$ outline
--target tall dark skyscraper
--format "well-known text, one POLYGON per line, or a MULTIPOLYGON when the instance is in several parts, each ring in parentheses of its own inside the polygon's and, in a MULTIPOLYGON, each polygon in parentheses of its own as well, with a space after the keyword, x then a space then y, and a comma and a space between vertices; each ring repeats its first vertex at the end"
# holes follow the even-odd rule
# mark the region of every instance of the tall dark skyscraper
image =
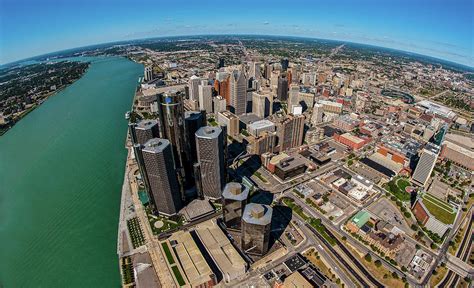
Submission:
POLYGON ((259 255, 263 255, 267 253, 269 249, 269 242, 270 238, 272 214, 273 210, 270 206, 261 204, 251 203, 246 205, 242 219, 242 249, 250 254, 259 255))
POLYGON ((223 217, 225 225, 228 229, 241 230, 242 216, 243 212, 248 200, 249 193, 249 189, 245 186, 240 183, 232 182, 226 184, 223 191, 222 195, 223 207, 223 217))
POLYGON ((285 74, 281 75, 280 75, 278 79, 277 94, 277 98, 281 101, 287 101, 288 95, 288 80, 285 74))
POLYGON ((282 71, 287 71, 287 70, 289 66, 289 60, 285 58, 280 60, 282 61, 280 62, 282 67, 282 71))
POLYGON ((216 127, 206 126, 201 128, 195 133, 198 162, 200 166, 202 191, 203 195, 213 199, 217 199, 221 198, 221 192, 225 182, 225 134, 220 127, 216 127))
POLYGON ((185 124, 183 101, 184 93, 177 91, 169 91, 169 92, 158 95, 159 108, 160 128, 163 138, 168 139, 172 147, 176 170, 178 174, 178 178, 181 188, 183 200, 184 198, 184 182, 186 178, 184 165, 188 160, 187 152, 185 142, 185 131, 184 122, 185 124))
POLYGON ((185 111, 185 140, 186 148, 189 156, 190 166, 197 162, 196 141, 195 133, 202 127, 205 125, 204 113, 197 111, 185 111))
POLYGON ((148 120, 144 119, 146 120, 141 120, 134 128, 136 140, 137 141, 133 143, 135 144, 139 144, 143 145, 144 144, 149 140, 153 138, 157 138, 160 137, 159 132, 159 125, 157 120, 148 120))
POLYGON ((180 189, 175 169, 173 158, 173 153, 171 143, 167 139, 153 138, 145 143, 142 149, 142 155, 146 173, 149 183, 149 194, 152 196, 155 208, 160 213, 169 216, 176 214, 182 207, 182 201, 180 189))
POLYGON ((244 72, 238 70, 234 70, 230 77, 229 84, 230 98, 228 103, 231 108, 231 112, 237 115, 241 115, 246 113, 247 105, 247 81, 244 72))

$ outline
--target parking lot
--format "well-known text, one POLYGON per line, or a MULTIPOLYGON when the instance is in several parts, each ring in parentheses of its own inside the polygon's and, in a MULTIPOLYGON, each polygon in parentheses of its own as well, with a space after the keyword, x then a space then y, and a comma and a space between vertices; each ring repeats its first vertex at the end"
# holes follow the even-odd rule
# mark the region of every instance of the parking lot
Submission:
POLYGON ((368 207, 369 212, 370 212, 379 218, 384 220, 389 223, 397 227, 408 235, 413 234, 410 228, 399 211, 397 207, 392 204, 388 199, 384 198, 380 198, 379 200, 368 207))

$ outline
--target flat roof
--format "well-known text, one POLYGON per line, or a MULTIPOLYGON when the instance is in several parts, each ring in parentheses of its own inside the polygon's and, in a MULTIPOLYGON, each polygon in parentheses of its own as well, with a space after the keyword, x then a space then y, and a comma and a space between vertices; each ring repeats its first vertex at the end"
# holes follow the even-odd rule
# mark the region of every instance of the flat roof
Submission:
POLYGON ((246 222, 246 223, 258 225, 267 225, 271 223, 273 209, 268 205, 254 203, 250 203, 245 206, 244 212, 242 216, 242 220, 246 222))
POLYGON ((185 207, 181 210, 181 213, 183 213, 185 217, 188 221, 192 221, 212 213, 214 212, 214 208, 213 207, 209 202, 209 200, 203 199, 205 200, 197 199, 196 199, 191 202, 185 207))
POLYGON ((206 127, 201 127, 200 129, 196 131, 195 135, 198 137, 202 138, 213 139, 217 138, 222 132, 222 130, 220 127, 216 126, 204 126, 206 127))
POLYGON ((226 184, 222 193, 222 197, 225 199, 229 199, 238 201, 242 201, 246 200, 249 194, 249 188, 244 185, 240 183, 234 182, 230 182, 226 184), (234 192, 239 192, 237 193, 232 193, 234 192))
POLYGON ((166 147, 170 145, 170 144, 169 140, 160 138, 154 138, 152 139, 151 139, 144 144, 144 148, 142 149, 144 152, 155 153, 161 153, 166 147))
POLYGON ((226 110, 227 111, 222 111, 217 113, 220 114, 225 117, 229 119, 238 118, 239 118, 239 117, 231 112, 226 110))
POLYGON ((364 142, 364 140, 356 136, 355 136, 348 132, 349 133, 345 133, 340 136, 343 137, 357 144, 364 142))
POLYGON ((178 243, 174 246, 177 256, 185 274, 192 287, 208 282, 212 280, 211 275, 215 275, 214 274, 189 232, 180 231, 180 232, 175 233, 170 237, 170 241, 174 240, 178 243))
POLYGON ((197 225, 195 230, 201 241, 222 273, 226 275, 225 277, 231 280, 245 274, 247 264, 232 245, 224 233, 213 219, 197 225))
POLYGON ((156 120, 148 120, 144 119, 146 120, 142 120, 136 125, 135 129, 143 130, 147 130, 152 128, 153 126, 158 125, 158 121, 156 120))
POLYGON ((351 221, 355 224, 360 228, 366 223, 367 223, 370 218, 370 214, 367 211, 361 210, 353 217, 351 221))
POLYGON ((271 121, 264 119, 262 120, 256 121, 250 124, 249 123, 249 128, 251 127, 253 129, 260 129, 270 127, 272 127, 276 125, 271 121))
POLYGON ((284 280, 284 287, 287 288, 311 288, 314 286, 309 282, 297 271, 295 271, 284 280))

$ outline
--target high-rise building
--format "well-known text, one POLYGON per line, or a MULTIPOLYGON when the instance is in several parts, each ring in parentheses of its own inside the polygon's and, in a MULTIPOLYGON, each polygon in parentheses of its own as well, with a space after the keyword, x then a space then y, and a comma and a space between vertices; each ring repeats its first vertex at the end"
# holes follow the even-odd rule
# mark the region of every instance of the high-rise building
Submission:
POLYGON ((210 85, 199 85, 199 102, 200 110, 205 110, 207 114, 208 113, 212 113, 213 102, 212 101, 212 86, 210 85))
POLYGON ((305 116, 301 115, 295 116, 290 114, 284 119, 278 123, 277 134, 278 132, 278 138, 280 149, 280 153, 288 149, 300 146, 303 142, 304 128, 304 124, 305 116))
POLYGON ((152 80, 153 78, 153 67, 151 66, 146 66, 144 69, 144 81, 147 82, 152 80))
POLYGON ((292 107, 300 104, 299 101, 300 88, 298 84, 291 84, 290 86, 288 98, 288 107, 292 107))
POLYGON ((262 65, 258 62, 251 62, 250 66, 250 70, 249 77, 255 79, 259 79, 261 75, 260 69, 260 65, 262 65))
POLYGON ((217 64, 217 68, 219 69, 224 67, 225 65, 225 63, 224 58, 219 58, 219 60, 217 64))
POLYGON ((226 99, 219 95, 213 99, 213 106, 214 108, 213 113, 216 114, 223 111, 226 111, 227 107, 227 104, 226 99))
POLYGON ((188 161, 190 161, 190 166, 198 161, 197 160, 196 143, 195 134, 199 129, 205 125, 205 121, 203 113, 199 111, 185 111, 185 139, 186 149, 188 153, 189 157, 188 161))
POLYGON ((194 75, 190 77, 188 85, 189 85, 189 99, 198 101, 199 97, 199 86, 201 83, 202 79, 198 77, 195 75, 194 75))
POLYGON ((239 127, 239 117, 229 111, 222 111, 217 114, 217 120, 220 126, 226 126, 228 136, 234 137, 238 136, 239 132, 240 132, 239 127))
POLYGON ((269 63, 265 63, 264 68, 263 75, 265 79, 270 80, 273 70, 273 65, 269 63))
POLYGON ((286 71, 288 69, 289 65, 289 60, 285 58, 283 59, 282 59, 280 63, 281 63, 282 71, 286 71))
POLYGON ((230 100, 229 104, 233 113, 237 115, 237 116, 246 113, 247 101, 247 81, 244 73, 238 70, 234 70, 230 78, 230 88, 230 100))
POLYGON ((225 182, 225 142, 225 136, 221 128, 217 127, 205 126, 207 127, 202 127, 195 133, 198 162, 200 164, 202 188, 202 193, 206 196, 213 199, 219 199, 221 196, 221 192, 225 182))
POLYGON ((249 189, 245 186, 240 183, 231 182, 226 184, 222 193, 223 209, 223 219, 227 229, 241 230, 242 218, 243 212, 248 200, 249 193, 249 189))
POLYGON ((287 101, 288 97, 288 78, 287 80, 286 75, 283 74, 278 77, 277 94, 277 98, 281 101, 287 101))
POLYGON ((313 108, 311 122, 313 125, 317 125, 323 122, 323 105, 318 103, 316 103, 313 108))
POLYGON ((272 114, 272 110, 273 100, 271 95, 263 95, 256 92, 252 92, 252 113, 256 115, 261 118, 263 118, 267 117, 272 114))
POLYGON ((273 150, 276 145, 276 132, 264 131, 257 137, 247 137, 250 139, 247 147, 247 151, 251 154, 257 155, 261 155, 268 152, 273 152, 273 150))
POLYGON ((168 216, 175 215, 182 207, 182 201, 180 189, 173 161, 173 154, 171 144, 167 139, 153 138, 145 143, 142 152, 143 160, 148 181, 149 181, 149 194, 152 196, 155 208, 161 214, 168 216))
POLYGON ((424 148, 413 174, 412 178, 413 182, 425 188, 427 187, 428 182, 437 160, 439 152, 439 147, 433 144, 428 143, 424 148))
POLYGON ((133 131, 130 132, 134 133, 135 139, 134 144, 139 144, 143 145, 144 144, 149 140, 153 138, 157 138, 161 135, 159 135, 159 130, 158 121, 156 120, 150 120, 144 119, 146 120, 142 120, 137 124, 135 125, 133 131))
MULTIPOLYGON (((162 137, 167 139, 170 141, 173 151, 173 155, 179 182, 180 182, 182 188, 185 179, 189 179, 191 177, 186 177, 184 169, 184 163, 187 163, 188 159, 186 147, 185 143, 184 128, 185 119, 184 118, 183 93, 179 91, 170 91, 158 95, 159 101, 160 130, 162 134, 162 137)), ((184 189, 182 189, 182 196, 184 200, 184 189)))
POLYGON ((270 206, 261 204, 251 203, 246 205, 242 218, 242 248, 246 253, 256 255, 263 255, 267 253, 269 249, 270 240, 271 224, 273 210, 270 206))

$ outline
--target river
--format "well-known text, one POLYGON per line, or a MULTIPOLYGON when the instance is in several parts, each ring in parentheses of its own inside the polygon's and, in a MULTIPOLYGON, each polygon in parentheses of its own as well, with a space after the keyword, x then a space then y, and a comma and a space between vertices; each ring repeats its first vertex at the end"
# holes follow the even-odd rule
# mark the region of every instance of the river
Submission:
POLYGON ((130 109, 138 77, 143 75, 143 66, 123 58, 92 58, 90 67, 83 77, 62 91, 54 95, 20 121, 0 139, 0 287, 117 287, 121 285, 116 246, 120 200, 126 154, 124 146, 128 123, 124 118, 125 112, 130 109))

